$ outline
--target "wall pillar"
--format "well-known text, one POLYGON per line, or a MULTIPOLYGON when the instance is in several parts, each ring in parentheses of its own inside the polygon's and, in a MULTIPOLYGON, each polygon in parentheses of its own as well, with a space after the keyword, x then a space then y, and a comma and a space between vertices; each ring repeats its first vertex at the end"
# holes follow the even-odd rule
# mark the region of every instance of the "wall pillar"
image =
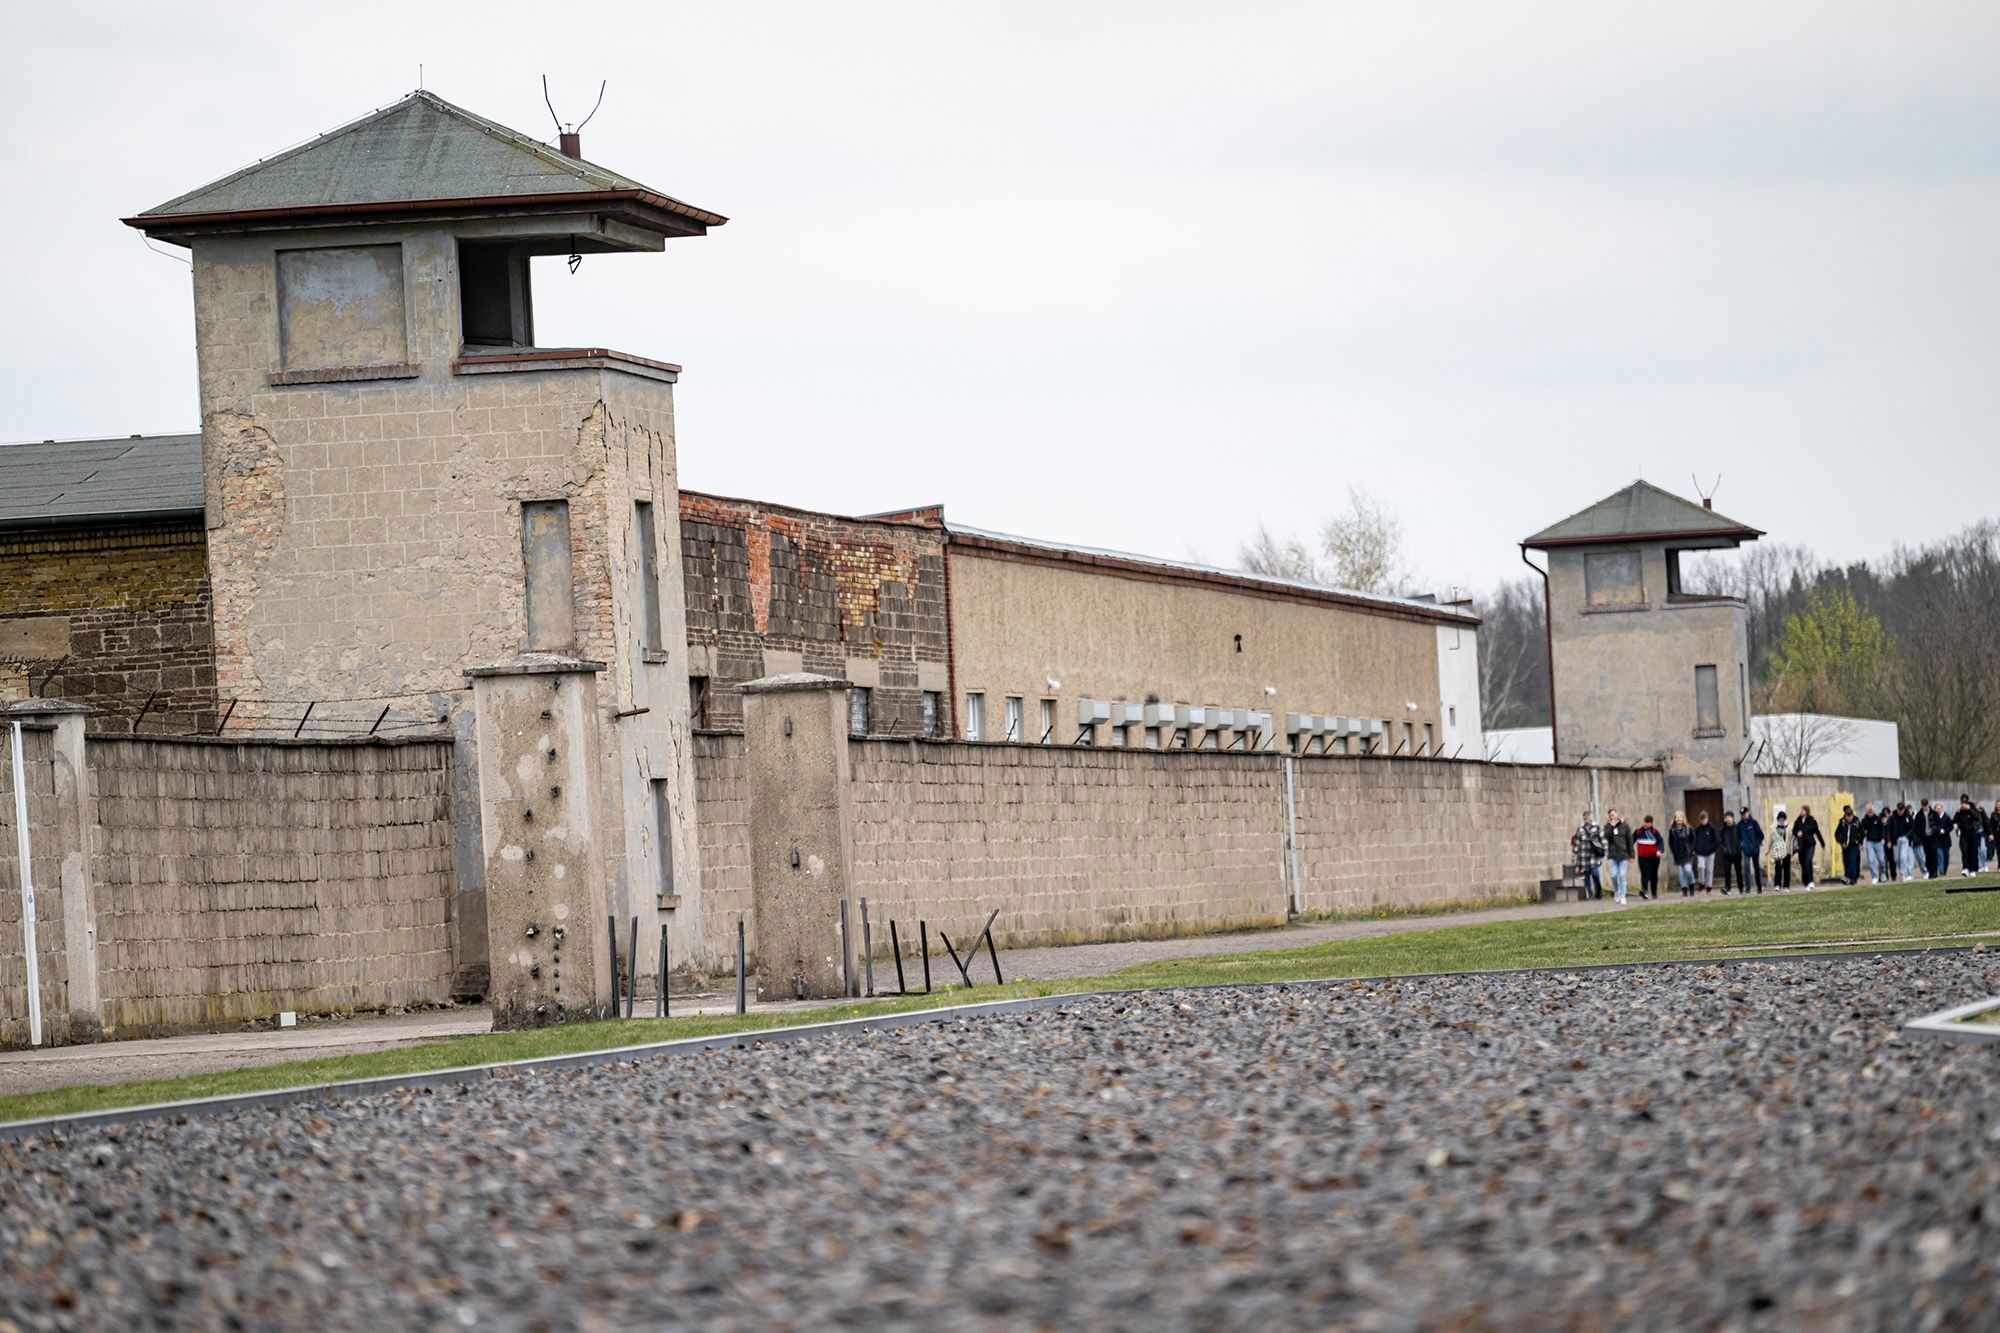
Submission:
POLYGON ((849 777, 848 686, 845 681, 809 674, 790 674, 753 681, 741 685, 747 753, 752 895, 756 940, 756 978, 760 997, 772 1000, 842 998, 844 973, 854 955, 840 928, 840 904, 849 894, 852 872, 849 777))
POLYGON ((496 1031, 602 1018, 614 1014, 616 966, 607 934, 607 870, 622 854, 603 809, 604 720, 596 693, 602 664, 543 654, 530 654, 467 671, 473 687, 491 1000, 496 1031))
POLYGON ((102 1032, 96 897, 92 866, 97 818, 86 765, 86 719, 92 709, 65 701, 39 701, 33 705, 17 705, 14 712, 41 712, 54 722, 53 747, 57 843, 61 850, 59 881, 62 897, 71 1042, 96 1041, 102 1032))

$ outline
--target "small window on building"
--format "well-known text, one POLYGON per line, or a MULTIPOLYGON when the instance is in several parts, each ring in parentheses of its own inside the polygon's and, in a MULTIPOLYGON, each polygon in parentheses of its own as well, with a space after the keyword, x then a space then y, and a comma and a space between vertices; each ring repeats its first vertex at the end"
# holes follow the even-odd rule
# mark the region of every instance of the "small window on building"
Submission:
POLYGON ((1049 698, 1042 698, 1039 703, 1037 733, 1038 743, 1049 744, 1054 738, 1056 700, 1049 698))
POLYGON ((1124 747, 1127 743, 1127 727, 1115 725, 1109 728, 1108 739, 1108 744, 1113 747, 1124 747))
POLYGON ((634 505, 634 539, 638 549, 639 605, 643 649, 647 654, 662 655, 666 650, 662 620, 662 610, 653 504, 647 501, 636 501, 634 505))
POLYGON ((710 679, 705 676, 692 676, 688 678, 691 724, 695 729, 706 729, 710 724, 709 714, 710 694, 710 679))
POLYGON ((1406 754, 1414 754, 1415 738, 1415 728, 1413 723, 1406 721, 1402 724, 1402 742, 1399 752, 1406 754))
POLYGON ((532 307, 529 278, 529 257, 508 245, 460 241, 458 248, 463 342, 468 348, 533 346, 532 307))
POLYGON ((1332 753, 1341 756, 1348 756, 1351 752, 1351 745, 1350 738, 1344 734, 1332 738, 1332 753))
POLYGON ((673 834, 674 824, 672 803, 668 780, 656 779, 651 782, 654 811, 655 831, 658 849, 659 883, 658 893, 670 895, 676 893, 673 851, 673 834))
POLYGON ((1023 740, 1024 720, 1024 703, 1021 697, 1007 696, 1004 701, 1005 740, 1011 743, 1018 743, 1023 740))
POLYGON ((281 357, 286 370, 380 367, 404 364, 409 359, 402 247, 384 245, 279 251, 275 259, 281 357))
POLYGON ((966 695, 966 739, 973 741, 984 740, 984 693, 973 692, 966 695))
POLYGON ((1641 556, 1635 551, 1587 553, 1585 559, 1586 605, 1591 608, 1628 607, 1644 604, 1644 597, 1641 579, 1641 556))
POLYGON ((1457 725, 1457 715, 1455 706, 1449 706, 1447 710, 1447 725, 1454 727, 1457 725))
POLYGON ((1723 734, 1720 712, 1717 667, 1713 665, 1698 665, 1695 669, 1696 709, 1696 736, 1718 736, 1723 734))
POLYGON ((1435 750, 1435 732, 1433 724, 1428 722, 1423 725, 1423 754, 1433 754, 1435 750))
POLYGON ((573 582, 573 561, 567 500, 524 501, 522 505, 522 537, 525 583, 526 648, 535 651, 557 651, 574 647, 575 625, 573 582))
POLYGON ((859 686, 850 686, 849 693, 850 733, 856 736, 869 735, 871 717, 872 691, 869 687, 859 686))
POLYGON ((1161 746, 1161 728, 1156 726, 1144 728, 1144 742, 1145 748, 1158 750, 1161 746))
POLYGON ((942 704, 940 692, 935 691, 924 691, 921 696, 922 724, 922 734, 929 738, 938 738, 941 734, 941 718, 942 704))
POLYGON ((1744 735, 1748 737, 1750 728, 1750 712, 1747 689, 1747 663, 1739 663, 1739 691, 1741 712, 1740 717, 1744 735))

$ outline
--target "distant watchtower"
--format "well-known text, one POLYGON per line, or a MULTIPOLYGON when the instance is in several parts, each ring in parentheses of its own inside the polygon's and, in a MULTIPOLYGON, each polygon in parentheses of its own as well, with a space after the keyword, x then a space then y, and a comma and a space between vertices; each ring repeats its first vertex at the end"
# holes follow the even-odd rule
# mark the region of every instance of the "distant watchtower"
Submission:
MULTIPOLYGON (((1749 732, 1746 607, 1738 598, 1684 592, 1680 557, 1690 550, 1733 548, 1763 533, 1641 480, 1525 540, 1521 546, 1545 551, 1554 761, 1658 763, 1664 770, 1667 801, 1693 819, 1704 809, 1715 819, 1745 803, 1741 769, 1749 732)), ((1663 824, 1671 810, 1657 812, 1663 824)))
POLYGON ((574 134, 554 148, 422 92, 124 221, 192 253, 209 565, 213 592, 217 686, 234 728, 298 724, 310 736, 449 719, 457 734, 457 945, 466 989, 482 989, 486 946, 478 767, 465 671, 531 653, 604 664, 598 694, 615 741, 605 755, 606 888, 617 916, 671 921, 682 958, 699 938, 698 861, 688 710, 673 399, 679 367, 593 346, 538 346, 530 281, 531 258, 661 250, 669 238, 698 236, 727 220, 584 160, 574 134))

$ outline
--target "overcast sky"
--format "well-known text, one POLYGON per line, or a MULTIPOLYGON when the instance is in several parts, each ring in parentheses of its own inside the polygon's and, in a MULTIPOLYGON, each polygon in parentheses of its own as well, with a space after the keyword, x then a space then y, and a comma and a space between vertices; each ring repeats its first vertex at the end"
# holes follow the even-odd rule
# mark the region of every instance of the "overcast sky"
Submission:
POLYGON ((942 501, 958 523, 1222 563, 1258 522, 1310 529, 1358 484, 1402 514, 1418 566, 1440 588, 1515 574, 1519 538, 1641 475, 1684 494, 1719 477, 1718 510, 1838 558, 1865 557, 1993 515, 2000 389, 2000 3, 1623 3, 874 3, 86 4, 11 8, 0 43, 6 312, 0 331, 0 440, 174 431, 198 423, 188 271, 116 221, 395 99, 417 84, 522 131, 552 138, 540 75, 573 119, 610 80, 584 155, 733 220, 657 255, 591 256, 573 278, 554 259, 537 265, 538 342, 598 344, 681 363, 678 449, 685 486, 851 513, 942 501))

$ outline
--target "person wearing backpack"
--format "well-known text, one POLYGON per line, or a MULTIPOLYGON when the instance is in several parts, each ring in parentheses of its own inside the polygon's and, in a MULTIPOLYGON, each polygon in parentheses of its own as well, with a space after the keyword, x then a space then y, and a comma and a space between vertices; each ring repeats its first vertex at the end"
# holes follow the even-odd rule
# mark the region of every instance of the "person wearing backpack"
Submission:
POLYGON ((1772 882, 1779 892, 1786 893, 1790 892, 1793 853, 1792 834, 1785 808, 1781 805, 1775 808, 1774 824, 1771 843, 1773 855, 1772 868, 1772 882))
POLYGON ((1659 870, 1664 841, 1659 830, 1655 826, 1653 816, 1647 815, 1633 836, 1634 853, 1641 875, 1641 898, 1658 900, 1659 896, 1659 870))

